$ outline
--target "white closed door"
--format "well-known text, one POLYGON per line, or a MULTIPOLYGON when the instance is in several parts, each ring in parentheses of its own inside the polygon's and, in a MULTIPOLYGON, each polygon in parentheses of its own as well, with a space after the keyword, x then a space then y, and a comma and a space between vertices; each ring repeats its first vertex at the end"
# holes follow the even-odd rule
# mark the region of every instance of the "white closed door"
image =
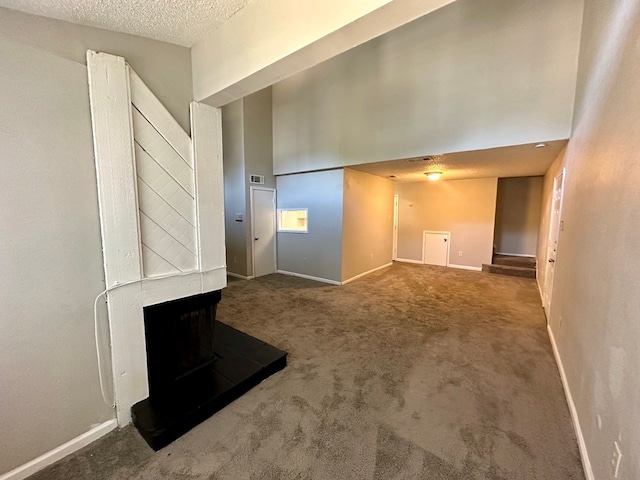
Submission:
POLYGON ((547 262, 545 272, 544 303, 543 307, 549 320, 552 297, 557 257, 558 244, 561 222, 561 210, 563 194, 564 175, 564 171, 554 179, 554 188, 552 201, 548 242, 547 245, 547 262))
POLYGON ((450 234, 447 232, 430 232, 424 231, 423 248, 423 264, 444 266, 448 266, 449 248, 449 240, 450 234))
POLYGON ((398 217, 399 197, 396 193, 394 196, 394 202, 393 225, 393 233, 392 256, 392 260, 397 260, 397 254, 398 232, 398 217))
POLYGON ((252 215, 253 267, 254 267, 253 276, 257 277, 270 274, 276 272, 276 224, 275 189, 259 188, 252 187, 252 215))

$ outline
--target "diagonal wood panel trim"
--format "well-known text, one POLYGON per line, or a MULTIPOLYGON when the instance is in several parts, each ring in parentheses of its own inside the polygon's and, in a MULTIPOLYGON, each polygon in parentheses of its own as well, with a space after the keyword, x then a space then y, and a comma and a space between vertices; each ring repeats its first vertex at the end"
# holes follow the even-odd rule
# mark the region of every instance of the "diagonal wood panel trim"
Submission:
MULTIPOLYGON (((179 242, 192 253, 195 255, 196 247, 196 229, 163 199, 159 196, 147 185, 142 180, 138 180, 138 187, 140 202, 140 213, 146 216, 153 221, 169 235, 179 242)), ((142 241, 147 240, 143 237, 142 241)))
POLYGON ((190 196, 188 192, 182 188, 176 180, 172 177, 150 156, 136 144, 137 173, 138 177, 158 195, 162 198, 184 218, 193 226, 195 226, 195 202, 194 198, 190 196))
POLYGON ((188 134, 184 131, 173 117, 159 100, 136 73, 129 67, 131 91, 131 99, 134 106, 149 122, 178 154, 193 168, 193 162, 191 148, 192 141, 188 134))
POLYGON ((181 271, 187 271, 194 270, 197 265, 197 257, 177 240, 170 235, 146 215, 140 214, 140 225, 142 233, 142 244, 150 248, 167 262, 174 266, 181 271))
POLYGON ((195 180, 192 141, 135 72, 129 68, 131 90, 132 116, 135 147, 140 224, 140 239, 143 249, 143 269, 146 277, 191 270, 197 267, 197 220, 195 198, 195 180))
POLYGON ((150 277, 170 274, 171 273, 178 273, 181 271, 169 263, 144 244, 142 244, 142 255, 145 268, 145 276, 150 277))
MULTIPOLYGON (((144 150, 143 146, 138 143, 137 139, 134 139, 134 150, 136 155, 136 159, 139 159, 138 154, 145 156, 151 161, 165 172, 175 183, 177 187, 185 191, 188 196, 195 199, 194 195, 190 193, 188 189, 182 186, 181 182, 172 175, 171 172, 166 170, 164 166, 151 156, 148 152, 144 150)), ((137 166, 142 162, 136 162, 137 166)), ((146 166, 143 162, 142 167, 146 166)))
POLYGON ((195 192, 194 185, 194 176, 193 169, 177 153, 147 120, 136 109, 132 109, 133 127, 135 140, 138 145, 171 175, 190 195, 194 196, 195 192))

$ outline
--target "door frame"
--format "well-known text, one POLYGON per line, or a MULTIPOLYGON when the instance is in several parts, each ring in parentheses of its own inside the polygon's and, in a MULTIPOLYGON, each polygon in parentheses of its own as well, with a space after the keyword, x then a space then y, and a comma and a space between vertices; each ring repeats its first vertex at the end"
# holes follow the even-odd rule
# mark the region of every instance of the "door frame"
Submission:
POLYGON ((422 264, 426 264, 425 261, 425 244, 426 246, 425 237, 426 234, 439 234, 447 236, 447 249, 446 262, 445 267, 449 267, 450 248, 451 240, 451 231, 439 231, 423 230, 422 237, 422 259, 421 257, 422 264))
POLYGON ((255 257, 255 231, 254 198, 254 191, 259 190, 273 192, 273 209, 274 231, 274 272, 277 271, 277 235, 276 200, 277 200, 275 188, 267 187, 250 186, 250 211, 251 215, 250 230, 251 251, 252 257, 251 261, 252 271, 251 278, 256 278, 255 257))
POLYGON ((557 266, 558 250, 560 234, 562 227, 562 216, 564 196, 566 173, 566 169, 563 167, 560 172, 554 178, 550 208, 549 230, 546 247, 545 282, 543 307, 547 320, 549 324, 553 292, 555 281, 555 270, 557 266), (553 195, 554 197, 559 178, 560 180, 560 195, 557 219, 558 227, 556 231, 556 236, 555 241, 552 237, 553 233, 554 211, 553 207, 554 203, 553 195), (549 254, 550 246, 554 240, 556 243, 556 256, 554 260, 554 272, 553 279, 549 283, 550 261, 549 254))
POLYGON ((398 233, 398 218, 399 198, 398 194, 394 194, 394 198, 393 221, 393 230, 392 253, 392 261, 397 260, 397 255, 398 233))

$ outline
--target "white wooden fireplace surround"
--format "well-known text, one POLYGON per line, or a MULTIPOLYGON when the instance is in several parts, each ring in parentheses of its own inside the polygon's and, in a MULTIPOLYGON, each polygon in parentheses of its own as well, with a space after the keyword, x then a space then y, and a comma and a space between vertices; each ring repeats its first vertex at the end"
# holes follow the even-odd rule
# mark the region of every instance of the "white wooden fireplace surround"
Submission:
POLYGON ((191 103, 191 138, 186 134, 123 58, 89 50, 87 59, 105 275, 107 308, 109 319, 114 400, 118 425, 129 424, 131 406, 148 396, 147 370, 143 307, 223 288, 226 284, 224 233, 221 110, 195 102, 191 103))

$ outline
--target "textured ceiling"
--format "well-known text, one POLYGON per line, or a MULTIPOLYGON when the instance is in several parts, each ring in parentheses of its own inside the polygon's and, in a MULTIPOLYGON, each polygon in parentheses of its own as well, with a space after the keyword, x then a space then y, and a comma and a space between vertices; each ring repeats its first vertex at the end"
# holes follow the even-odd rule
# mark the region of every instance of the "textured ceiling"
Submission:
POLYGON ((546 142, 547 146, 543 148, 535 148, 533 144, 506 147, 425 157, 387 161, 353 166, 349 168, 384 177, 396 176, 392 180, 401 183, 412 182, 429 181, 423 173, 431 171, 439 171, 443 172, 442 180, 470 179, 474 178, 534 176, 543 175, 566 143, 566 139, 561 141, 546 142))
POLYGON ((145 37, 190 47, 209 32, 218 26, 247 4, 249 0, 0 0, 0 6, 29 13, 66 21, 145 37))

